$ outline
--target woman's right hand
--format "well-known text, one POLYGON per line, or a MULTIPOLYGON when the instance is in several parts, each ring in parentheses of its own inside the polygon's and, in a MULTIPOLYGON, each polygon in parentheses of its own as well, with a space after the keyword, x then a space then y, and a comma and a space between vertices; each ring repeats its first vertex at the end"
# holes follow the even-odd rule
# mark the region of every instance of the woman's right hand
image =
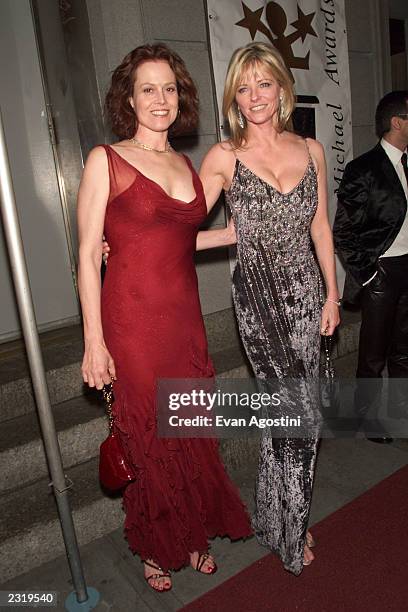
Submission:
POLYGON ((102 389, 104 385, 111 383, 112 379, 116 379, 115 365, 112 357, 106 347, 104 343, 98 342, 89 342, 85 341, 85 351, 81 368, 84 382, 88 384, 91 387, 95 387, 98 389, 102 389))
POLYGON ((237 239, 234 221, 232 217, 229 220, 227 227, 225 229, 225 235, 226 243, 224 243, 228 246, 231 245, 235 245, 237 241, 237 239))

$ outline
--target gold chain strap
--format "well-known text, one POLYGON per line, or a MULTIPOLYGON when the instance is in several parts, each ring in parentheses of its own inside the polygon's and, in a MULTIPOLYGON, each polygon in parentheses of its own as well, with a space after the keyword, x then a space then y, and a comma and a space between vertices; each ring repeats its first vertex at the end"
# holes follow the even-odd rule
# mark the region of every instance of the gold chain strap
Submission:
POLYGON ((105 385, 103 389, 103 397, 106 402, 107 406, 107 414, 109 426, 110 433, 112 433, 113 429, 114 417, 112 412, 113 396, 113 378, 109 385, 105 385))

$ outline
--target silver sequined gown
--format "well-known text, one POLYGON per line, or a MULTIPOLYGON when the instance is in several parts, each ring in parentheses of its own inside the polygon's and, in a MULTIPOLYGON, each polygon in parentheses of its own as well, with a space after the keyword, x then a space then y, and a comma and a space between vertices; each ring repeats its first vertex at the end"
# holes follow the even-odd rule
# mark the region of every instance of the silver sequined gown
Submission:
MULTIPOLYGON (((320 324, 322 285, 320 272, 311 248, 310 226, 317 207, 317 177, 310 155, 304 176, 289 193, 283 194, 256 175, 237 159, 232 184, 225 197, 231 209, 237 232, 237 263, 233 277, 233 298, 241 337, 256 377, 260 379, 310 379, 318 376, 320 349, 320 324)), ((271 437, 266 430, 262 430, 256 492, 256 507, 253 523, 254 530, 260 543, 269 547, 280 556, 286 569, 298 575, 302 570, 304 546, 310 507, 317 442, 317 437, 293 439, 271 437)), ((299 409, 299 414, 306 415, 317 408, 307 399, 299 409)))

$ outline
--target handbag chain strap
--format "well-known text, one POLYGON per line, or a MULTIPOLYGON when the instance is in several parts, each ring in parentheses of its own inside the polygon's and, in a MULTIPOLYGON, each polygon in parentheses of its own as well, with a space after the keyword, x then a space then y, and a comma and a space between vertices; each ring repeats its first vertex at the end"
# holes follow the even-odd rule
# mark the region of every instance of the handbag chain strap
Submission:
POLYGON ((331 357, 332 336, 324 336, 325 363, 325 367, 324 370, 326 377, 330 379, 334 378, 335 373, 331 357))
POLYGON ((113 429, 114 417, 112 412, 113 396, 113 378, 112 381, 109 385, 105 385, 103 389, 103 395, 105 402, 106 400, 107 408, 106 408, 108 420, 110 433, 113 433, 113 429))

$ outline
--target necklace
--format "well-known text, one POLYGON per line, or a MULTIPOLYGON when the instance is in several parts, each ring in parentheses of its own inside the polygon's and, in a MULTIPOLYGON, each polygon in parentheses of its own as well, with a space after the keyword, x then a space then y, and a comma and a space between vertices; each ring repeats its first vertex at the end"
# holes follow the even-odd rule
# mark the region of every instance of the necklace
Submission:
POLYGON ((135 138, 134 137, 129 139, 130 143, 131 142, 138 147, 144 150, 151 151, 159 153, 169 153, 173 150, 169 142, 167 140, 164 150, 160 150, 143 143, 139 141, 135 138))

